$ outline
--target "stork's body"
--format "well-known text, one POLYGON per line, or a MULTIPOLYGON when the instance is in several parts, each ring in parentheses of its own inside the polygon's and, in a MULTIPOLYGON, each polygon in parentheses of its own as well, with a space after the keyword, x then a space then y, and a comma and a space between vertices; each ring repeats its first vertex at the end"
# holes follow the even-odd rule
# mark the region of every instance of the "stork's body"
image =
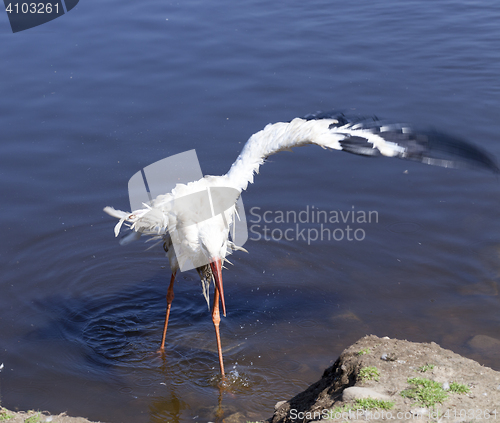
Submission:
MULTIPOLYGON (((236 204, 219 208, 225 212, 209 219, 204 218, 207 204, 190 202, 187 207, 180 199, 207 189, 218 188, 231 188, 238 196, 253 180, 254 175, 267 157, 278 152, 309 144, 315 144, 328 149, 341 150, 360 155, 397 157, 445 167, 478 167, 498 172, 498 167, 490 157, 472 145, 460 140, 436 132, 416 133, 406 125, 384 124, 375 119, 364 119, 350 120, 342 114, 318 114, 297 118, 287 123, 270 124, 250 138, 227 174, 220 176, 206 176, 199 180, 186 184, 179 184, 169 193, 157 197, 145 208, 128 213, 106 207, 105 212, 120 219, 114 230, 117 236, 123 223, 128 222, 134 235, 143 234, 162 239, 172 272, 171 280, 167 296, 167 311, 161 345, 163 351, 172 299, 175 276, 180 264, 188 260, 201 265, 196 266, 207 302, 210 283, 214 281, 214 299, 212 309, 212 318, 215 326, 221 374, 224 379, 224 371, 219 331, 219 298, 226 315, 221 269, 228 254, 239 248, 229 238, 229 232, 237 216, 236 204), (175 232, 182 241, 183 249, 174 251, 171 235, 175 232)), ((222 200, 216 198, 211 201, 222 200)))

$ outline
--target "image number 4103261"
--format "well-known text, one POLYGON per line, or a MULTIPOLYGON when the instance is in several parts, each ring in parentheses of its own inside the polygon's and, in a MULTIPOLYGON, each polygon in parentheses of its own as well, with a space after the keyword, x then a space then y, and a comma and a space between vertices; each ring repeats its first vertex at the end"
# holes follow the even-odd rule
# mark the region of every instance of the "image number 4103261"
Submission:
POLYGON ((78 4, 79 0, 38 0, 34 1, 26 0, 4 0, 5 8, 13 33, 32 28, 39 25, 46 23, 68 12, 78 4))

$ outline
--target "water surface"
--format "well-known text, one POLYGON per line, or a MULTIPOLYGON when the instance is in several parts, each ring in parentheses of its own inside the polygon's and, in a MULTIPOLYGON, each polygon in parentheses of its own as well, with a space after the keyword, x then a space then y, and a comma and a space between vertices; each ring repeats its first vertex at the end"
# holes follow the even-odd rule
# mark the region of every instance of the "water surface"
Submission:
MULTIPOLYGON (((160 341, 169 276, 168 264, 160 248, 148 251, 142 242, 120 248, 112 233, 115 222, 101 211, 105 205, 128 209, 127 181, 140 169, 156 161, 195 148, 205 175, 226 173, 248 137, 269 123, 331 108, 437 128, 468 139, 499 156, 500 5, 480 1, 427 3, 419 2, 262 2, 133 2, 83 0, 69 14, 37 28, 11 35, 6 16, 0 15, 1 52, 0 117, 2 140, 0 146, 2 214, 0 236, 0 361, 6 365, 0 376, 0 403, 8 408, 43 409, 112 422, 214 421, 220 398, 214 382, 219 370, 211 320, 195 271, 179 275, 168 333, 168 353, 163 359, 155 353, 160 341)), ((256 225, 246 248, 250 254, 236 253, 224 273, 227 313, 221 324, 226 366, 236 381, 220 403, 224 417, 238 411, 251 421, 269 417, 277 400, 288 399, 318 379, 343 349, 366 333, 436 343, 500 370, 499 354, 471 349, 467 342, 478 333, 499 338, 499 269, 498 179, 488 173, 442 169, 391 159, 373 160, 306 146, 294 152, 272 156, 243 197, 250 225, 256 225), (295 223, 257 222, 259 213, 303 210, 377 211, 378 220, 357 225, 366 235, 362 241, 255 239, 266 231, 297 233, 295 223)), ((299 229, 319 229, 318 223, 309 223, 299 229)), ((345 229, 344 223, 328 227, 345 229)))

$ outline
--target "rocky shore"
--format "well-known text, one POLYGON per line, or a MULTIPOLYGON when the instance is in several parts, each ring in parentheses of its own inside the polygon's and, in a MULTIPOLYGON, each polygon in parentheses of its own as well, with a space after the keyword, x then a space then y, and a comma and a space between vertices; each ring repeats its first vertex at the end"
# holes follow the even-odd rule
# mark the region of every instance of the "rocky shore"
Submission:
MULTIPOLYGON (((417 343, 401 340, 378 337, 371 335, 363 338, 345 350, 333 365, 325 371, 321 379, 290 400, 278 403, 274 414, 267 422, 272 423, 306 422, 322 420, 357 422, 372 420, 399 422, 414 420, 421 422, 467 422, 485 420, 500 421, 500 373, 438 346, 434 343, 417 343)), ((495 344, 496 339, 490 338, 488 342, 495 344)))

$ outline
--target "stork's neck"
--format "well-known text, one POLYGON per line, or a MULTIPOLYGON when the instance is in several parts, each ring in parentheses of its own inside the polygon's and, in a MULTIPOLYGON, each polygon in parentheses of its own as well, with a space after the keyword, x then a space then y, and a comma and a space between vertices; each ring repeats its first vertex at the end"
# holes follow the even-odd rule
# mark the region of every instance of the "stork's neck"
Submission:
POLYGON ((328 126, 334 121, 327 119, 306 121, 302 119, 297 118, 288 123, 281 122, 267 125, 264 129, 251 136, 245 145, 241 153, 233 164, 226 176, 228 177, 232 185, 236 187, 240 190, 246 190, 248 183, 253 183, 253 177, 254 173, 258 173, 259 168, 267 157, 278 152, 286 150, 291 150, 291 148, 313 143, 332 148, 339 148, 337 138, 332 136, 328 126))

